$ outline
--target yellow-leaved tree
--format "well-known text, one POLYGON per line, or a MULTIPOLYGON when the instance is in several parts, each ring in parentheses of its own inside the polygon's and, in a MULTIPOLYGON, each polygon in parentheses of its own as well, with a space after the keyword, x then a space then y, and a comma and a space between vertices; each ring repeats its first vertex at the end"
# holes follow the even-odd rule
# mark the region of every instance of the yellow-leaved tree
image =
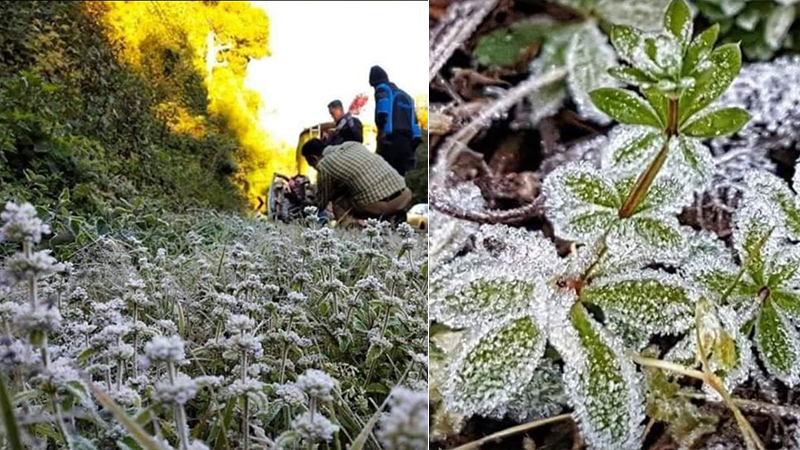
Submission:
POLYGON ((264 195, 275 170, 289 171, 294 161, 294 148, 271 137, 259 126, 258 115, 260 95, 244 86, 247 64, 252 59, 268 56, 269 21, 265 11, 246 2, 184 1, 179 2, 157 1, 153 2, 88 2, 86 8, 105 25, 107 37, 117 49, 121 60, 144 73, 158 90, 159 99, 154 112, 165 121, 173 132, 202 137, 208 126, 227 130, 235 136, 238 146, 235 152, 235 165, 232 169, 234 179, 251 205, 257 204, 257 197, 264 195), (204 92, 186 92, 187 86, 205 86, 204 92), (202 77, 202 83, 197 83, 197 77, 202 77))

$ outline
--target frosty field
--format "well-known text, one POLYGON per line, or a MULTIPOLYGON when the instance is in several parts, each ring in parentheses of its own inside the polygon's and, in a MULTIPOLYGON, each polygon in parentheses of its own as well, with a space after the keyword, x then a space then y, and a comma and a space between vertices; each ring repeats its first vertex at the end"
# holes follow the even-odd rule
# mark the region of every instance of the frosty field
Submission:
POLYGON ((0 232, 3 260, 0 357, 2 368, 0 403, 6 432, 2 437, 4 448, 138 449, 201 449, 346 448, 416 449, 427 442, 426 241, 408 227, 395 231, 374 221, 363 232, 271 223, 205 211, 164 217, 143 229, 133 214, 124 225, 62 254, 48 239, 50 230, 31 205, 6 204, 0 232))

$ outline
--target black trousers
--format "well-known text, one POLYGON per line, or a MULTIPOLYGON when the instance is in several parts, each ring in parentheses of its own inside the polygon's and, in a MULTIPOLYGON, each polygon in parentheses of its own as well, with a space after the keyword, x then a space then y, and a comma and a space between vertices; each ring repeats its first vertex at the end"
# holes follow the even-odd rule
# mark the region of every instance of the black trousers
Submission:
POLYGON ((406 172, 414 167, 415 162, 415 154, 411 136, 399 135, 383 137, 378 139, 376 153, 384 158, 399 174, 404 176, 406 172))

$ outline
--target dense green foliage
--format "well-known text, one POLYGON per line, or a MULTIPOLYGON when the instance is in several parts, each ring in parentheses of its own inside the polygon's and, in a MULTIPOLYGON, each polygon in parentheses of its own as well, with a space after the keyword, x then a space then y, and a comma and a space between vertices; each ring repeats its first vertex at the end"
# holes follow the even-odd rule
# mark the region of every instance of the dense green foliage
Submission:
POLYGON ((428 199, 428 145, 419 145, 416 150, 416 158, 417 162, 415 168, 406 174, 406 183, 413 193, 412 204, 423 203, 427 203, 428 199))
POLYGON ((25 200, 52 207, 71 198, 75 212, 107 213, 114 207, 127 205, 141 199, 180 208, 197 205, 236 208, 240 205, 239 195, 229 176, 237 169, 232 156, 237 146, 236 137, 207 113, 207 95, 203 80, 183 50, 154 43, 149 47, 139 49, 150 63, 140 68, 133 68, 118 60, 116 43, 108 41, 99 18, 105 5, 73 2, 8 2, 0 7, 0 99, 0 198, 25 200), (174 104, 206 120, 202 135, 169 131, 170 112, 153 108, 164 103, 174 104))

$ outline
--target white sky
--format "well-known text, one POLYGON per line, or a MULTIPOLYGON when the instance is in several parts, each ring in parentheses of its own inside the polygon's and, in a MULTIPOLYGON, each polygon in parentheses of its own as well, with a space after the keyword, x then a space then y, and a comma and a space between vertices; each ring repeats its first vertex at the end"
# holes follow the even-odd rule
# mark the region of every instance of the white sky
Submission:
MULTIPOLYGON (((330 120, 326 106, 332 99, 340 99, 346 109, 357 93, 367 93, 372 99, 373 91, 368 82, 369 69, 373 65, 379 65, 387 71, 390 79, 412 96, 427 94, 428 32, 428 1, 399 2, 393 1, 351 2, 345 1, 292 1, 286 2, 255 1, 251 3, 266 10, 270 23, 269 48, 272 56, 249 63, 246 85, 261 94, 264 106, 260 112, 260 120, 268 132, 294 145, 302 129, 314 124, 330 120)), ((365 122, 373 123, 374 103, 370 101, 362 111, 361 119, 365 122)))

